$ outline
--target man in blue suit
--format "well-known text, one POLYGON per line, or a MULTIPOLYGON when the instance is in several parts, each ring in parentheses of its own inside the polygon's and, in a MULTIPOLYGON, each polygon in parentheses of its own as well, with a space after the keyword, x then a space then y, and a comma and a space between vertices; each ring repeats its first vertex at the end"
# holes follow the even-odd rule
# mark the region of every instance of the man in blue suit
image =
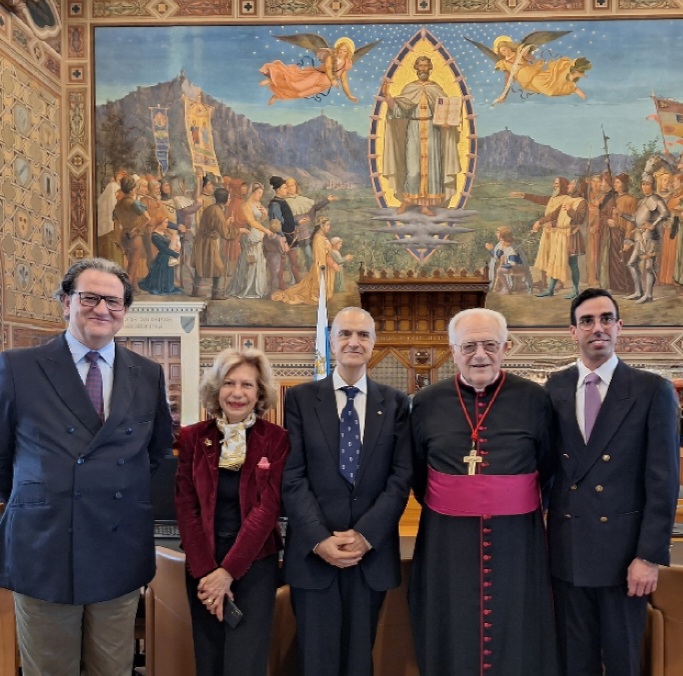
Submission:
POLYGON ((646 618, 647 595, 656 589, 659 565, 668 565, 671 534, 679 486, 679 411, 672 384, 658 375, 627 366, 613 354, 622 325, 617 304, 608 291, 589 287, 572 301, 569 327, 580 353, 577 364, 550 377, 547 387, 552 399, 557 433, 556 460, 557 466, 549 507, 548 532, 560 654, 565 676, 636 676, 640 675, 640 646, 646 618))
POLYGON ((282 495, 289 521, 284 556, 285 581, 290 584, 297 625, 299 672, 302 676, 372 676, 372 652, 380 609, 387 590, 400 585, 400 560, 398 522, 408 499, 411 475, 410 445, 405 436, 409 405, 406 394, 368 379, 366 372, 376 338, 373 318, 361 308, 345 308, 338 313, 332 324, 330 341, 336 360, 335 372, 326 379, 290 388, 286 400, 286 426, 290 434, 291 451, 285 466, 282 495))
POLYGON ((69 326, 66 332, 43 346, 0 353, 0 500, 7 504, 0 525, 0 586, 14 590, 18 637, 24 676, 80 676, 82 666, 87 676, 129 676, 132 670, 135 618, 141 587, 153 577, 155 569, 152 507, 150 501, 150 474, 171 447, 171 424, 162 369, 158 364, 115 345, 114 338, 132 301, 132 288, 126 272, 106 259, 85 259, 71 266, 57 291, 69 326))

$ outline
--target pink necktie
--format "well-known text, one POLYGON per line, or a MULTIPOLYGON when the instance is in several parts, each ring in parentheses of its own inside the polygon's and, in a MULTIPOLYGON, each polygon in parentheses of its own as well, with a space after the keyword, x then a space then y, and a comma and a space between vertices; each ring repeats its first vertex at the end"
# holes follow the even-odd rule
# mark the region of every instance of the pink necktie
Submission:
POLYGON ((601 406, 601 400, 600 393, 598 389, 598 384, 601 379, 596 373, 591 373, 584 379, 585 389, 584 414, 585 416, 585 436, 586 442, 588 442, 601 406))
POLYGON ((103 386, 102 375, 98 362, 100 355, 98 351, 90 351, 85 355, 85 359, 90 363, 90 367, 86 377, 85 386, 92 403, 102 423, 104 421, 103 386))

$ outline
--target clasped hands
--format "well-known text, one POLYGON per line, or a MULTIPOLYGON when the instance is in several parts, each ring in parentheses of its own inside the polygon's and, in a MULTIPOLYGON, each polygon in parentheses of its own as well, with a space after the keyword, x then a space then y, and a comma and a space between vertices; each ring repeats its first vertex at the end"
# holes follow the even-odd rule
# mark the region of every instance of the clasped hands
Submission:
POLYGON ((219 567, 201 579, 198 586, 197 596, 211 614, 215 615, 219 622, 223 620, 224 597, 227 596, 233 601, 234 599, 231 587, 233 580, 232 576, 223 568, 219 567))
POLYGON ((370 550, 370 546, 362 535, 353 529, 345 531, 334 531, 332 535, 319 543, 314 552, 329 564, 341 568, 347 568, 357 565, 365 554, 370 550))

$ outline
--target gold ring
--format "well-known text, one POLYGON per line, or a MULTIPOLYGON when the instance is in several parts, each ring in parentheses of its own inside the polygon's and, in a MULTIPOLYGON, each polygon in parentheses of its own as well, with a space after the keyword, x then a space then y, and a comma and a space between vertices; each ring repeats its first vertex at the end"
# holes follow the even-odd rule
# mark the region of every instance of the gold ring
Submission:
POLYGON ((209 599, 207 603, 209 604, 207 605, 212 605, 214 604, 214 600, 213 599, 209 599))

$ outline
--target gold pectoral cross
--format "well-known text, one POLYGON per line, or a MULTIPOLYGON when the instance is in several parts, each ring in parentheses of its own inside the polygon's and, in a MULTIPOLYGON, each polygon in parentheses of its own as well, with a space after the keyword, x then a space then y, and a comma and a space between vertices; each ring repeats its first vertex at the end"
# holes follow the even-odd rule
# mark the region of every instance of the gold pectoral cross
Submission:
POLYGON ((473 446, 469 454, 463 457, 463 462, 468 465, 468 475, 475 475, 475 470, 476 464, 483 462, 483 457, 477 455, 477 451, 473 446))

